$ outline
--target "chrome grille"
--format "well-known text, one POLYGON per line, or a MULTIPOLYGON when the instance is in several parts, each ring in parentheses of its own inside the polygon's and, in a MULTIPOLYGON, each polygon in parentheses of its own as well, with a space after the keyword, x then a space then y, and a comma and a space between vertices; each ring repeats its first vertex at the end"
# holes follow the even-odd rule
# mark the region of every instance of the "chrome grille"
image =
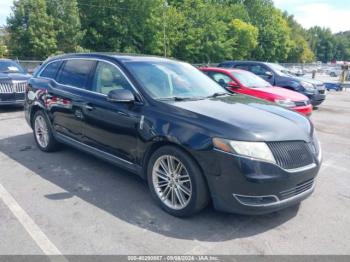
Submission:
POLYGON ((27 82, 25 81, 13 81, 11 82, 0 82, 0 93, 5 94, 20 93, 24 93, 26 88, 27 82))
POLYGON ((294 169, 306 166, 314 163, 313 157, 312 153, 308 144, 302 141, 290 141, 286 142, 269 142, 268 145, 272 152, 276 161, 277 165, 285 169, 294 169))
POLYGON ((284 191, 280 192, 280 199, 282 200, 290 198, 294 196, 296 196, 312 188, 312 187, 314 183, 314 179, 311 179, 307 181, 299 184, 295 187, 284 191))

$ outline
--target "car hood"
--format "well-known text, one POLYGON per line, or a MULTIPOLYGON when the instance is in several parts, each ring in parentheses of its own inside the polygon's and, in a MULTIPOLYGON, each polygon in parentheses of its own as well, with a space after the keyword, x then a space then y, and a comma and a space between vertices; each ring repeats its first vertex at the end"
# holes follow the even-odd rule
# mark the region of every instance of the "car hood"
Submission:
POLYGON ((321 81, 306 77, 302 77, 292 76, 293 75, 289 76, 294 79, 294 80, 307 82, 315 85, 323 85, 323 81, 322 83, 321 81))
POLYGON ((265 87, 263 88, 255 88, 255 90, 275 95, 277 97, 281 98, 290 99, 293 101, 305 101, 309 99, 304 95, 300 93, 286 89, 287 88, 273 87, 265 87))
POLYGON ((211 136, 219 136, 225 138, 246 141, 280 141, 297 140, 310 141, 310 137, 312 132, 312 124, 307 118, 293 111, 281 107, 263 100, 248 96, 236 94, 238 95, 227 96, 202 100, 189 101, 165 102, 174 107, 172 111, 183 116, 183 120, 201 127, 207 131, 211 132, 211 136))
POLYGON ((14 81, 23 81, 30 80, 28 79, 32 76, 28 74, 16 73, 0 73, 0 82, 1 80, 14 81))
POLYGON ((323 85, 323 82, 321 81, 306 77, 298 77, 303 81, 308 82, 318 86, 321 85, 323 85))

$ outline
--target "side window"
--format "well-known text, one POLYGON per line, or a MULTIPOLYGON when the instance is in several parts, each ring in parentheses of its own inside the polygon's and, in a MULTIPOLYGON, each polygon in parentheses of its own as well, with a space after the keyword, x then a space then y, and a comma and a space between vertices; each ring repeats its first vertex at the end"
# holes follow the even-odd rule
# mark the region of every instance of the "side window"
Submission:
POLYGON ((226 62, 219 64, 218 67, 225 68, 230 68, 234 65, 233 64, 229 62, 226 62))
POLYGON ((250 71, 249 65, 239 64, 240 65, 236 65, 235 68, 243 70, 250 71))
POLYGON ((221 73, 211 73, 211 77, 218 83, 223 86, 225 87, 233 80, 230 77, 225 74, 221 73))
POLYGON ((104 62, 99 62, 97 66, 96 71, 94 75, 92 87, 92 91, 107 95, 110 91, 117 89, 127 89, 131 91, 132 91, 132 88, 130 84, 119 69, 111 64, 104 62))
POLYGON ((96 62, 91 60, 75 59, 71 60, 68 60, 63 66, 63 67, 60 72, 58 78, 58 82, 65 85, 69 85, 75 87, 83 89, 85 89, 87 84, 90 73, 96 62))
POLYGON ((62 62, 60 61, 55 61, 46 66, 46 68, 41 72, 40 76, 43 77, 48 78, 55 79, 57 72, 62 62))
POLYGON ((250 71, 255 74, 258 75, 262 76, 266 75, 267 70, 262 66, 260 65, 254 65, 250 66, 250 71))

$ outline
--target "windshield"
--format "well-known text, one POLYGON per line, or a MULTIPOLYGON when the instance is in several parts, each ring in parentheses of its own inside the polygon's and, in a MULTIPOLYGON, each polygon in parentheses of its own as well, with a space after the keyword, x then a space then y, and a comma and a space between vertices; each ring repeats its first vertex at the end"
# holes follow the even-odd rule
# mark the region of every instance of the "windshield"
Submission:
POLYGON ((214 81, 197 69, 189 64, 181 62, 167 61, 151 61, 143 62, 137 61, 139 62, 125 62, 126 67, 128 68, 142 85, 146 92, 155 99, 187 98, 189 99, 202 98, 212 96, 216 94, 228 94, 228 92, 214 81))
POLYGON ((243 85, 250 88, 258 88, 271 87, 271 86, 268 82, 256 75, 247 71, 242 71, 231 71, 231 74, 243 85))
POLYGON ((5 73, 25 73, 25 71, 20 65, 13 61, 0 61, 0 72, 5 73))
POLYGON ((278 64, 270 63, 267 64, 276 72, 280 75, 289 75, 293 73, 288 69, 278 64))

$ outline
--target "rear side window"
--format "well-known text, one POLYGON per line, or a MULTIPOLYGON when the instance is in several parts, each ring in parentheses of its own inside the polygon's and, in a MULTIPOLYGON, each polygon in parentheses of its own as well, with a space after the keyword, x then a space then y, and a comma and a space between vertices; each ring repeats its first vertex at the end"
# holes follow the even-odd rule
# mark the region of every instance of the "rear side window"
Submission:
POLYGON ((219 64, 218 67, 225 68, 230 68, 234 65, 233 64, 229 62, 226 62, 219 64))
POLYGON ((61 64, 61 61, 55 61, 46 66, 44 70, 41 72, 40 76, 43 77, 48 78, 55 79, 57 72, 61 64))
POLYGON ((250 71, 250 69, 249 65, 239 64, 235 66, 235 68, 244 70, 249 71, 250 71))
POLYGON ((63 66, 63 67, 60 72, 58 78, 58 82, 62 84, 71 86, 83 89, 85 89, 92 69, 95 65, 96 62, 91 60, 75 59, 73 60, 68 60, 63 66))

